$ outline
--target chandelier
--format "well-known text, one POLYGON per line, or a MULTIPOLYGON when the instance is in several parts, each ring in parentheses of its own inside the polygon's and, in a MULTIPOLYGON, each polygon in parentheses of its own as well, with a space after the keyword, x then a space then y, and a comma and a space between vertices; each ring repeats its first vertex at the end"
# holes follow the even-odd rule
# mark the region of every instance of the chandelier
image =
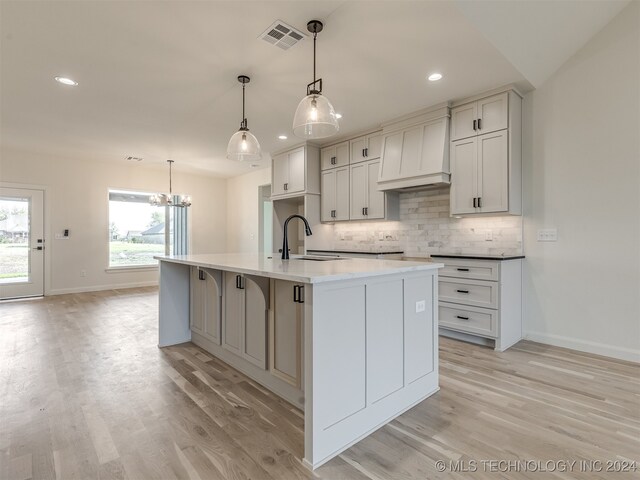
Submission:
POLYGON ((184 207, 190 207, 192 203, 191 201, 191 197, 187 195, 179 195, 177 203, 174 201, 174 197, 172 193, 172 165, 175 160, 166 160, 169 165, 169 193, 153 194, 149 199, 149 203, 154 206, 184 207))

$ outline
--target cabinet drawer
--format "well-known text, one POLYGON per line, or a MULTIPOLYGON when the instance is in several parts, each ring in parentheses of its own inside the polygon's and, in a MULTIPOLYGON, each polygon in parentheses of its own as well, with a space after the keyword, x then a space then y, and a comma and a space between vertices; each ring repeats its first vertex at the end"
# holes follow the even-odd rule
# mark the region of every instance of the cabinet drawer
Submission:
POLYGON ((439 276, 483 280, 498 281, 499 277, 499 261, 483 260, 457 259, 445 258, 434 258, 434 261, 441 262, 445 265, 439 272, 439 276))
POLYGON ((439 325, 444 328, 449 328, 460 331, 494 337, 496 337, 498 316, 498 311, 479 308, 463 306, 441 302, 439 304, 439 325))
POLYGON ((459 304, 476 306, 497 309, 497 300, 498 282, 491 282, 468 280, 462 280, 451 278, 440 278, 439 283, 439 300, 459 304))

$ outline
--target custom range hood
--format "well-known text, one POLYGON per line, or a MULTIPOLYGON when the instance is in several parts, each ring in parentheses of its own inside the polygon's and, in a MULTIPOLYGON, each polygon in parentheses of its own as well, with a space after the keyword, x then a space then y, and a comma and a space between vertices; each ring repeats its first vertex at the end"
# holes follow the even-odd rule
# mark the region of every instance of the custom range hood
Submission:
POLYGON ((449 128, 450 108, 445 104, 437 106, 404 116, 387 123, 383 124, 383 140, 380 170, 378 181, 378 189, 383 191, 398 190, 415 190, 437 185, 446 185, 450 183, 449 155, 449 128))

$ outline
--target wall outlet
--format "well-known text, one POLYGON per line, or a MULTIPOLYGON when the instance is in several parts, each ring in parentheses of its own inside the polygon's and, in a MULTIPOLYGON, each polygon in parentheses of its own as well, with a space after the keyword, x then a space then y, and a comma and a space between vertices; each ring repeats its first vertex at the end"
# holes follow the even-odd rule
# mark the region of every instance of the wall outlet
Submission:
POLYGON ((82 277, 86 277, 86 270, 81 270, 80 272, 80 276, 82 277))
POLYGON ((537 231, 537 241, 542 242, 556 242, 557 240, 557 229, 553 228, 554 229, 541 229, 537 231))
POLYGON ((425 311, 426 307, 426 301, 424 300, 420 301, 417 301, 416 304, 416 313, 419 313, 425 311))
POLYGON ((493 231, 491 230, 486 230, 485 233, 485 241, 493 241, 493 231))
POLYGON ((378 240, 380 240, 380 241, 384 240, 384 232, 380 231, 379 233, 378 231, 378 240))

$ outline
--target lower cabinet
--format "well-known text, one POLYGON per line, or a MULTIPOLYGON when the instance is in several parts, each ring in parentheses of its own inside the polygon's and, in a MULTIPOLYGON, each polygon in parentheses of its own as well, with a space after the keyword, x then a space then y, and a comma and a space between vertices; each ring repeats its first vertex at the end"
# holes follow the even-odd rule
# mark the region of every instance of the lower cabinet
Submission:
POLYGON ((223 299, 222 346, 263 369, 267 369, 267 328, 269 289, 269 278, 237 274, 233 272, 223 272, 223 282, 224 294, 223 299))
POLYGON ((269 340, 270 362, 270 371, 274 375, 296 387, 301 387, 302 373, 302 326, 304 295, 304 286, 293 282, 281 280, 271 280, 271 295, 272 315, 270 319, 270 336, 269 340))
POLYGON ((211 341, 219 345, 221 336, 220 334, 221 322, 221 292, 214 276, 220 272, 212 272, 196 267, 191 267, 191 284, 190 295, 191 299, 190 318, 190 325, 192 330, 202 335, 211 341))

